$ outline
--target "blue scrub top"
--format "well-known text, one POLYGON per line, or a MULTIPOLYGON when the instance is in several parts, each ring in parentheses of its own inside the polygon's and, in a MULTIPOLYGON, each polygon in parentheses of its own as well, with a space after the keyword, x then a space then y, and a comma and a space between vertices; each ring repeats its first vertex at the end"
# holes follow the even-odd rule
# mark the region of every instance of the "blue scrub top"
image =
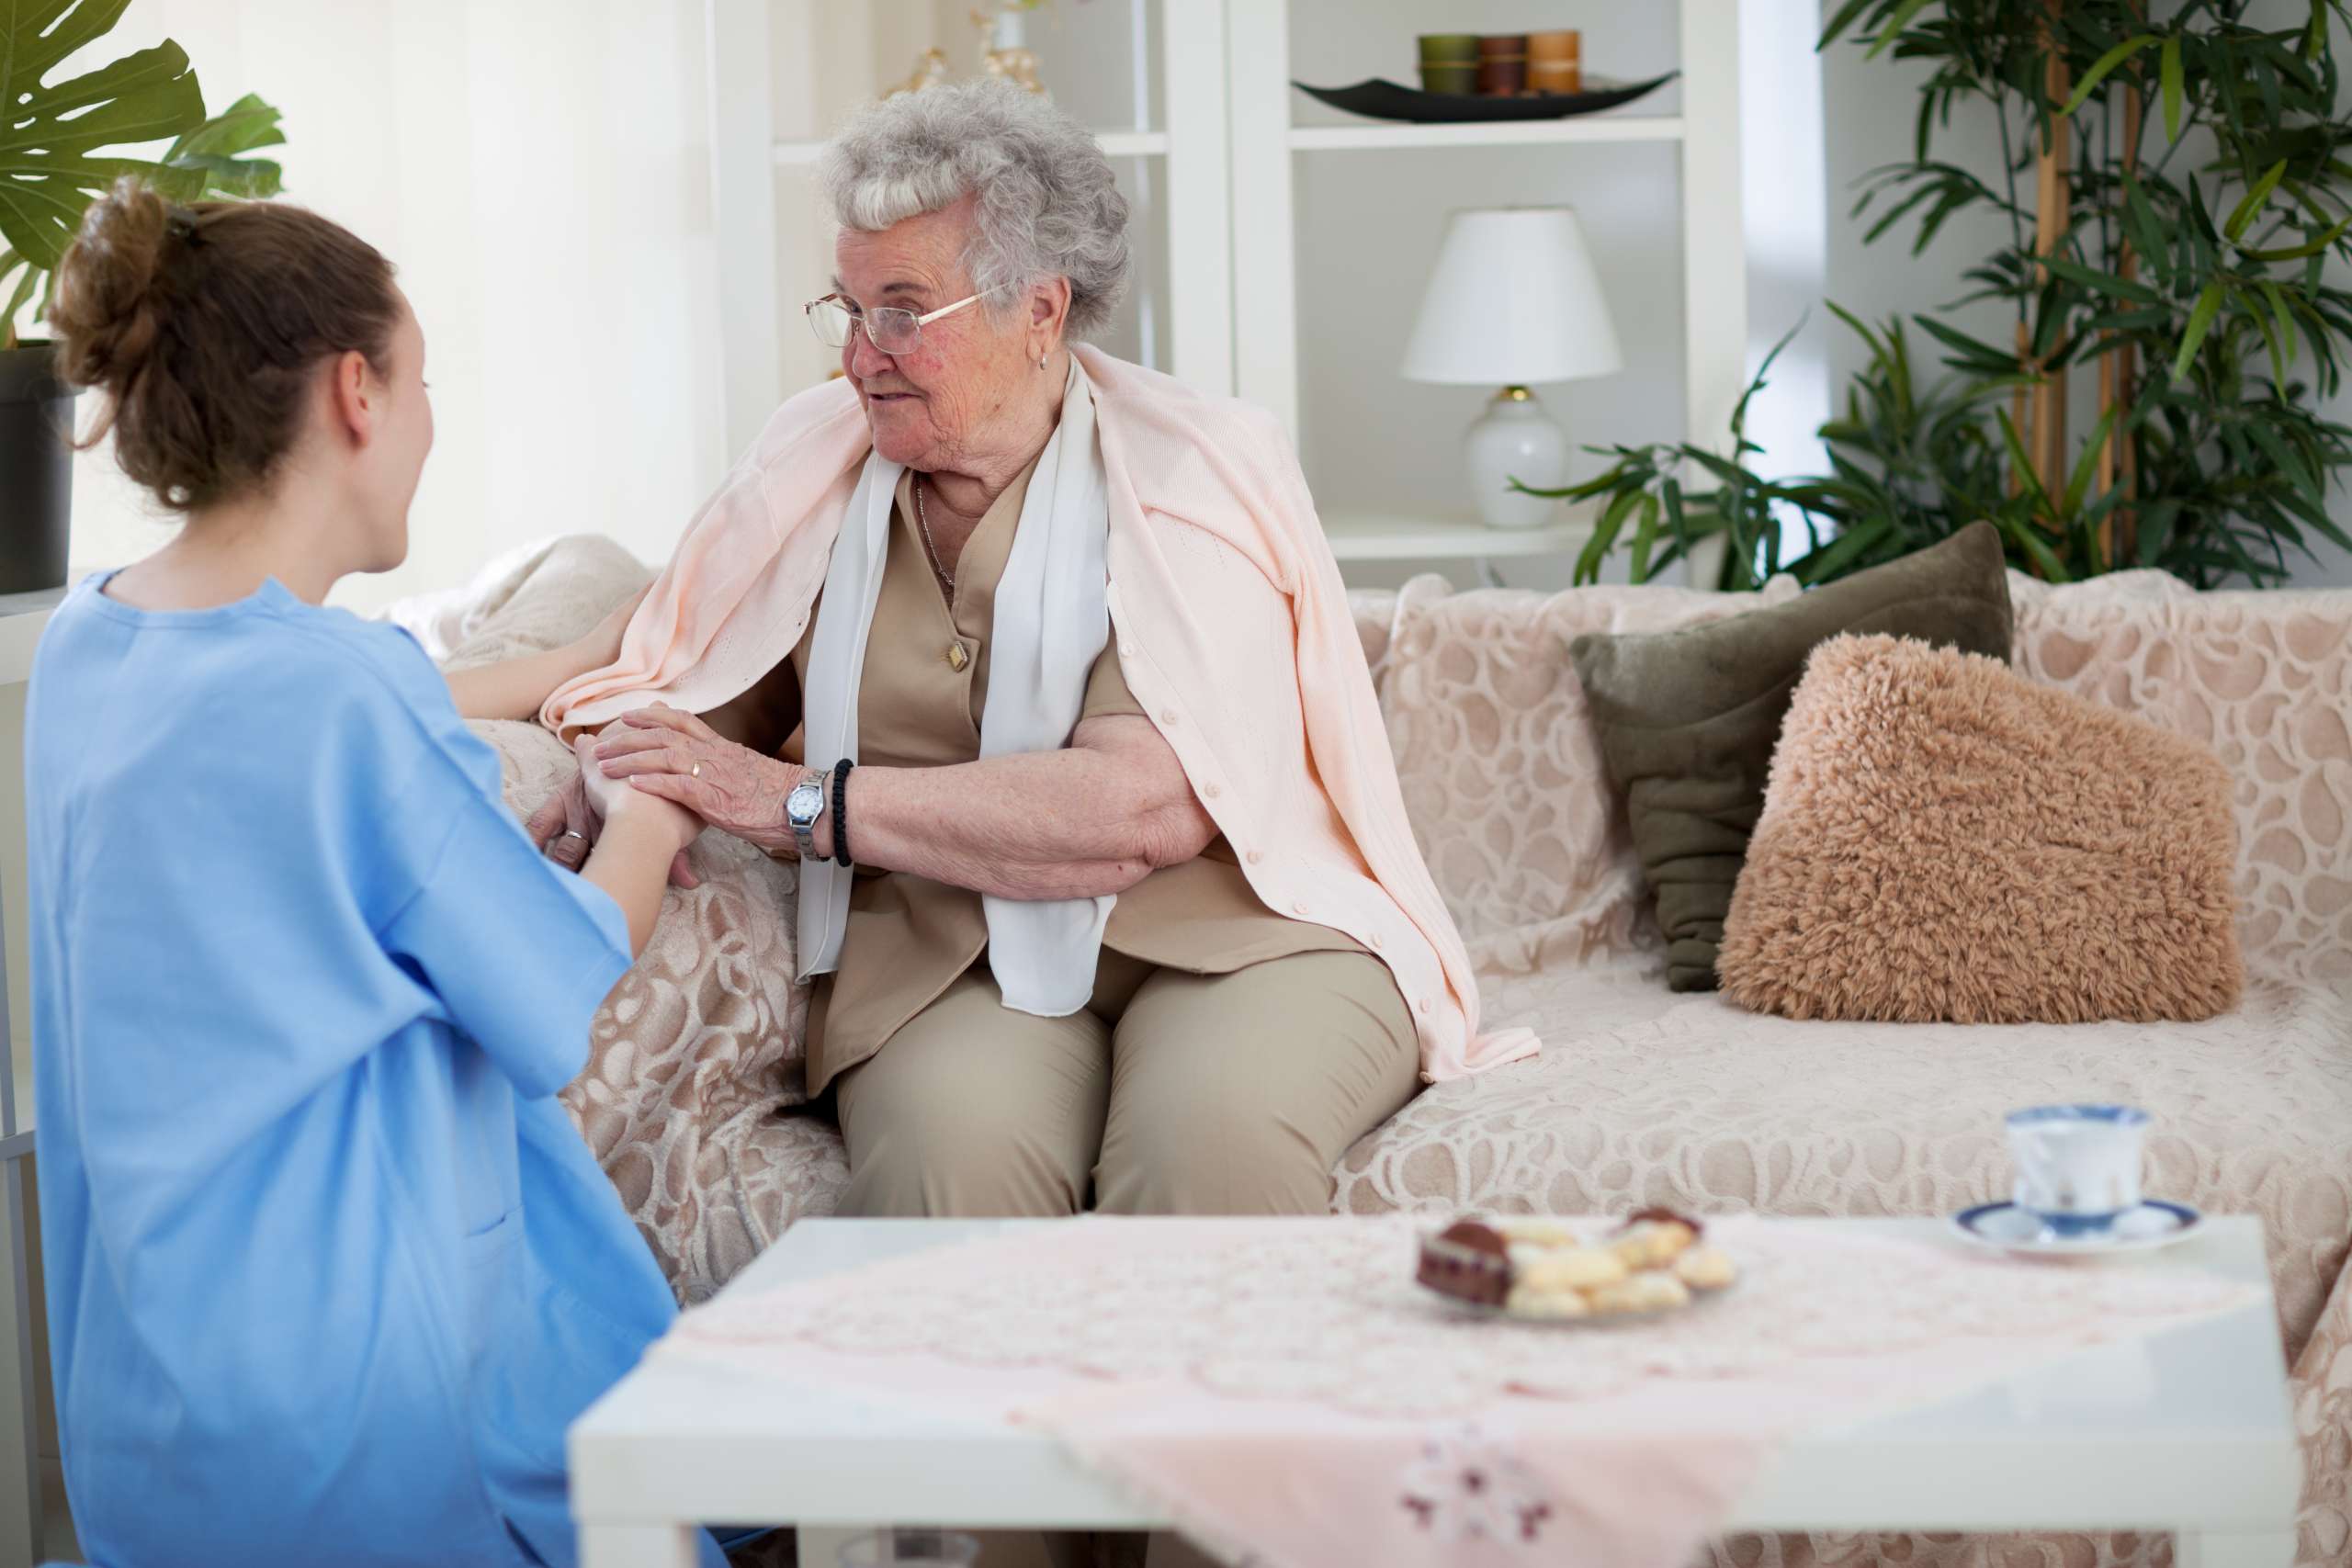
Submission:
POLYGON ((42 639, 28 698, 26 755, 41 1202, 51 1348, 68 1491, 85 1552, 105 1568, 251 1568, 261 1563, 571 1565, 577 1557, 565 1492, 564 1427, 673 1321, 673 1298, 610 1186, 553 1096, 583 1065, 592 1015, 629 964, 624 917, 602 890, 548 863, 502 804, 495 756, 467 730, 437 671, 405 632, 304 604, 272 581, 248 600, 206 611, 150 614, 105 597, 94 578, 70 594, 42 639))

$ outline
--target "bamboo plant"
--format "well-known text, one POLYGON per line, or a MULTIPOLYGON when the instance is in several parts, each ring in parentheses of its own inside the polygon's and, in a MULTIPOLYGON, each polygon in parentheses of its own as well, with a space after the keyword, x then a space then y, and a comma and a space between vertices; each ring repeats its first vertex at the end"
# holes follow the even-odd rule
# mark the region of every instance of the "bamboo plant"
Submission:
POLYGON ((1820 40, 1930 63, 1908 159, 1868 175, 1853 210, 1872 243, 1909 223, 1915 256, 1961 211, 1997 213, 2007 240, 1967 273, 1967 295, 1873 327, 1830 305, 1869 350, 1837 417, 1822 427, 1830 473, 1771 480, 1754 472, 1743 397, 1726 452, 1690 443, 1594 448, 1613 460, 1603 474, 1555 494, 1598 503, 1596 531, 1577 564, 1578 581, 1593 581, 1610 552, 1623 548, 1638 582, 1715 536, 1727 541, 1718 586, 1747 588, 1783 570, 1810 585, 1904 555, 1984 517, 1999 525, 2014 565, 2053 581, 2145 565, 2200 585, 2280 582, 2316 536, 2352 548, 2325 503, 2352 451, 2352 429, 2321 416, 2317 401, 2338 391, 2352 332, 2352 293, 2327 279, 2330 257, 2352 258, 2352 123, 2340 114, 2332 22, 2352 17, 2346 0, 2310 0, 2307 18, 2286 29, 2253 26, 2247 0, 1843 0, 1820 40), (1992 117, 2006 154, 1991 181, 1939 154, 1937 138, 1962 116, 1992 117), (1945 319, 1955 308, 1990 298, 2006 302, 2014 330, 2001 342, 1968 335, 1945 319), (2069 437, 2069 406, 2093 411, 2080 437, 2069 437), (1942 369, 1922 375, 1916 350, 1929 344, 1942 369))

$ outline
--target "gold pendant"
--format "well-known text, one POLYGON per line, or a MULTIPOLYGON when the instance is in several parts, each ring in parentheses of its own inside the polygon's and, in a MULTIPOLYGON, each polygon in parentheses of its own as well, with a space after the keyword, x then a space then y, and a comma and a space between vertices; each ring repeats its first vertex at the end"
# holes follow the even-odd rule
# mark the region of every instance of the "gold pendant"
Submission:
POLYGON ((963 644, 959 640, 951 643, 944 656, 950 670, 960 673, 969 661, 969 657, 963 644))

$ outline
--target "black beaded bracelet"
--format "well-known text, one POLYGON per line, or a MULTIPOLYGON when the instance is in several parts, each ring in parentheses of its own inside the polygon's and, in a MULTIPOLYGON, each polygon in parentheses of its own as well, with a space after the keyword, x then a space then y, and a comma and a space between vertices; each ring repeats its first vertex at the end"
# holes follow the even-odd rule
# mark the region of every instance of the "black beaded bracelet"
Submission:
POLYGON ((846 825, 846 780, 854 763, 846 758, 837 761, 833 769, 831 785, 833 858, 840 866, 846 868, 853 864, 846 825))

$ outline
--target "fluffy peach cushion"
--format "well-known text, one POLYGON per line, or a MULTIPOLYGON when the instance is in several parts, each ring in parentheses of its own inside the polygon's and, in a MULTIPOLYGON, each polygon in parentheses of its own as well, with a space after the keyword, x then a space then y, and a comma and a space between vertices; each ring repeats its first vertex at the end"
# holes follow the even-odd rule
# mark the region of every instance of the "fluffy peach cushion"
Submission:
POLYGON ((1996 660, 1885 637, 1838 637, 1815 649, 1781 735, 1762 813, 1728 916, 1719 966, 1725 995, 1744 1007, 1792 1018, 1968 1022, 2204 1020, 2233 1007, 2243 984, 2233 889, 2235 847, 2227 772, 2197 742, 2019 676, 1996 660))

